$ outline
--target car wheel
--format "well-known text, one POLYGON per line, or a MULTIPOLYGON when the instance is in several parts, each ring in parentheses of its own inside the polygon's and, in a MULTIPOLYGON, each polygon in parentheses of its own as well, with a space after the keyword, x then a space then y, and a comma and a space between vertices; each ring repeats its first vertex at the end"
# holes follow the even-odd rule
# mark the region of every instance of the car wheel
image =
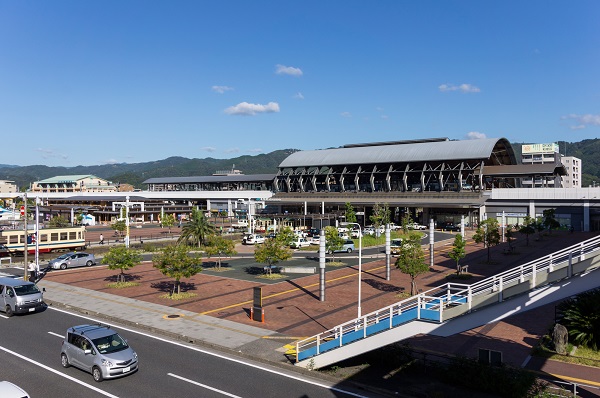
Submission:
POLYGON ((12 309, 10 305, 7 305, 5 309, 6 316, 8 317, 12 317, 14 314, 12 309))
POLYGON ((94 379, 96 382, 100 382, 104 380, 103 379, 102 373, 100 368, 96 366, 95 365, 92 369, 92 375, 94 379))
POLYGON ((93 262, 90 260, 89 259, 86 263, 86 267, 87 266, 89 267, 93 265, 93 262))
POLYGON ((66 355, 67 354, 62 353, 61 356, 61 365, 65 368, 71 367, 70 366, 70 364, 66 355))
POLYGON ((65 270, 67 268, 67 264, 65 263, 64 263, 60 265, 60 269, 63 270, 65 270))
POLYGON ((347 251, 349 253, 351 253, 352 252, 352 248, 348 248, 347 251))

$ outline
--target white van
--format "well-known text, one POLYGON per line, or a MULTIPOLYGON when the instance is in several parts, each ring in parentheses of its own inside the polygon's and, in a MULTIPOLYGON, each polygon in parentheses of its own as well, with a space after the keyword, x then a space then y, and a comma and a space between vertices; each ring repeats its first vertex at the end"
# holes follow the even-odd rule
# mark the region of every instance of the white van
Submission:
POLYGON ((5 277, 0 278, 0 310, 5 312, 9 317, 16 313, 27 313, 41 311, 47 307, 43 300, 43 294, 34 283, 20 279, 5 277))

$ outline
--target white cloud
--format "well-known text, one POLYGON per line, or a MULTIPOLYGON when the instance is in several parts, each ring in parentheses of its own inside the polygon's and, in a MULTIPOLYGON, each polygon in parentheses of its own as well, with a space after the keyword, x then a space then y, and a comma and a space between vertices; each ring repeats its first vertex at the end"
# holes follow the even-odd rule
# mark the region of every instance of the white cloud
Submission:
POLYGON ((304 97, 302 93, 300 92, 299 92, 295 94, 293 98, 300 99, 304 99, 304 97))
POLYGON ((240 149, 236 147, 232 148, 230 148, 226 150, 225 149, 225 153, 236 153, 240 152, 240 149))
POLYGON ((464 83, 459 85, 447 84, 443 84, 438 87, 439 90, 443 92, 452 91, 459 91, 465 93, 477 93, 481 91, 479 87, 469 84, 464 84, 464 83))
POLYGON ((43 148, 37 148, 36 151, 40 153, 43 159, 48 159, 57 158, 65 160, 69 158, 70 157, 66 154, 62 154, 57 152, 53 149, 43 148))
POLYGON ((253 148, 255 149, 250 149, 246 152, 253 153, 261 153, 264 151, 260 148, 253 148))
POLYGON ((252 104, 247 102, 243 102, 234 106, 228 107, 224 112, 231 115, 241 115, 246 116, 250 115, 253 116, 259 113, 275 113, 280 111, 279 104, 275 102, 270 102, 266 105, 260 104, 252 104))
POLYGON ((216 151, 216 148, 215 147, 207 146, 208 147, 203 147, 199 149, 206 152, 211 152, 211 153, 216 151))
POLYGON ((584 114, 586 115, 570 114, 569 115, 561 117, 561 119, 571 119, 575 120, 578 124, 576 126, 572 126, 571 129, 582 129, 588 126, 600 126, 600 115, 584 114))
POLYGON ((277 74, 281 74, 293 76, 302 76, 303 74, 302 70, 299 68, 289 66, 285 66, 280 64, 277 64, 275 73, 277 74))
POLYGON ((350 112, 342 112, 340 115, 343 117, 347 118, 351 118, 352 116, 350 112))
POLYGON ((231 91, 235 89, 233 87, 225 86, 215 85, 211 87, 212 91, 222 94, 226 92, 227 91, 231 91))
POLYGON ((465 135, 466 139, 470 140, 483 139, 487 138, 486 134, 478 132, 470 132, 465 135))
POLYGON ((109 164, 110 165, 115 164, 119 164, 119 163, 116 159, 112 158, 107 160, 103 163, 105 164, 109 164))

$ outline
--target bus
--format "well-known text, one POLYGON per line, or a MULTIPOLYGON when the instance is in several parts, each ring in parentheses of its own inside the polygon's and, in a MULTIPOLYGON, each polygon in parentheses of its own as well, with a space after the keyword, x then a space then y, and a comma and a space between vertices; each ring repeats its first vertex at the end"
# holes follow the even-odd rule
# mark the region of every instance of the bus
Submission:
MULTIPOLYGON (((35 253, 36 245, 36 240, 38 240, 39 249, 39 253, 48 253, 56 251, 64 251, 81 249, 82 250, 86 248, 85 233, 85 226, 80 226, 76 227, 52 228, 39 229, 37 235, 35 230, 27 230, 27 249, 28 253, 35 253)), ((24 230, 18 230, 0 230, 0 246, 7 250, 10 254, 23 253, 24 249, 25 235, 24 230)))

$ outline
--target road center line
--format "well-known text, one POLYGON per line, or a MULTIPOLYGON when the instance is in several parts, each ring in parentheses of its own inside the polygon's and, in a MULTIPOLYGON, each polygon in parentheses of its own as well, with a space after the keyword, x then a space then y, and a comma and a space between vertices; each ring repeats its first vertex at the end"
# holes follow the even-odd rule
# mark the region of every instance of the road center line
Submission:
POLYGON ((65 336, 60 334, 48 331, 47 333, 54 336, 61 338, 64 338, 65 336))
POLYGON ((83 386, 99 393, 105 396, 113 398, 120 398, 98 388, 83 382, 75 378, 62 373, 47 366, 34 360, 24 356, 18 353, 8 349, 0 345, 0 350, 2 350, 9 354, 10 354, 22 359, 42 368, 53 373, 77 383, 83 386))
POLYGON ((197 385, 206 389, 208 389, 233 398, 242 398, 238 396, 233 394, 231 394, 226 392, 215 388, 183 377, 170 373, 167 374, 167 375, 187 382, 193 384, 197 385))

